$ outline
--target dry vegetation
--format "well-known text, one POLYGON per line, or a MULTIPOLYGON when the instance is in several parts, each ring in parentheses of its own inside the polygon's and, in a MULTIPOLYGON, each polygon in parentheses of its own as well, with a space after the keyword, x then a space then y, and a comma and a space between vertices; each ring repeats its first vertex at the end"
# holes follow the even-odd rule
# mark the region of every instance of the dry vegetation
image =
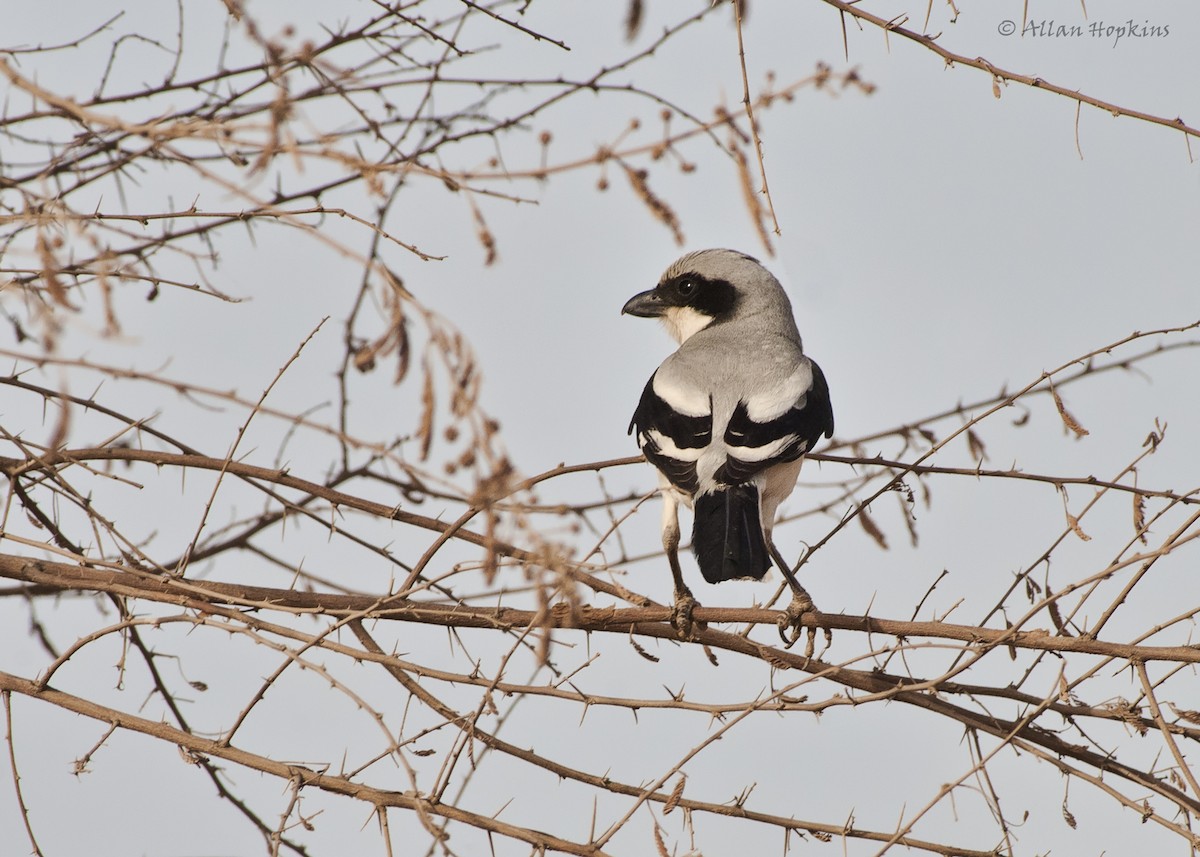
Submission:
MULTIPOLYGON (((633 566, 667 576, 660 555, 632 555, 623 534, 648 495, 613 492, 612 483, 652 479, 638 459, 584 461, 530 477, 509 461, 498 424, 480 407, 481 366, 453 322, 424 306, 399 270, 438 251, 406 240, 401 215, 410 198, 459 201, 456 228, 476 235, 489 264, 500 250, 487 212, 574 171, 627 185, 631 212, 681 237, 687 224, 654 184, 659 171, 692 172, 701 156, 740 176, 748 211, 768 251, 776 230, 758 143, 762 117, 812 90, 870 94, 857 73, 820 67, 801 81, 744 81, 745 103, 699 115, 628 83, 622 73, 711 15, 736 28, 727 8, 702 5, 653 39, 638 33, 642 4, 632 3, 624 24, 637 39, 595 73, 577 79, 489 76, 487 46, 555 48, 555 37, 526 27, 521 4, 363 3, 339 23, 268 32, 237 0, 226 0, 221 23, 167 41, 123 18, 57 45, 0 48, 6 95, 0 125, 0 307, 13 338, 3 348, 0 462, 6 485, 0 531, 0 610, 7 640, 0 685, 7 720, 8 792, 28 826, 21 835, 37 854, 52 812, 22 788, 43 758, 35 720, 61 710, 83 716, 62 742, 81 774, 135 759, 148 781, 174 782, 182 758, 217 797, 186 817, 259 833, 268 853, 317 854, 314 833, 342 812, 386 853, 720 853, 706 837, 730 836, 818 853, 1032 854, 1037 842, 1019 843, 1018 793, 1035 780, 1062 792, 1061 818, 1074 827, 1073 802, 1094 800, 1195 846, 1200 793, 1190 762, 1200 730, 1195 700, 1194 588, 1183 587, 1169 612, 1139 597, 1195 568, 1200 488, 1137 478, 1148 458, 1181 454, 1162 425, 1112 473, 1032 472, 986 458, 992 433, 1085 435, 1089 422, 1070 411, 1071 391, 1172 360, 1195 360, 1196 324, 1130 335, 994 396, 821 448, 820 486, 797 493, 786 532, 815 566, 840 539, 918 540, 917 520, 945 513, 932 498, 936 484, 967 481, 987 492, 1060 493, 1064 514, 1050 539, 986 597, 992 609, 954 618, 954 580, 911 580, 908 609, 895 615, 809 614, 810 637, 793 649, 779 643, 777 604, 698 608, 694 639, 675 641, 667 606, 646 596, 633 566), (287 295, 246 295, 228 282, 228 256, 277 235, 343 272, 329 293, 330 318, 280 350, 246 345, 252 301, 281 314, 287 295), (832 728, 822 740, 859 776, 913 787, 900 820, 871 816, 869 794, 850 818, 793 798, 808 787, 839 791, 839 772, 809 769, 805 756, 760 759, 761 776, 743 779, 735 756, 760 753, 762 734, 785 748, 815 722, 851 708, 859 734, 832 728), (611 143, 584 157, 558 154, 552 132, 557 105, 599 95, 642 99, 663 119, 654 129, 613 114, 611 143), (242 353, 240 377, 205 372, 205 351, 166 366, 138 361, 123 343, 191 312, 209 326, 208 348, 242 353), (917 724, 965 755, 956 780, 930 785, 909 759, 877 755, 866 735, 906 734, 917 724), (87 83, 57 84, 53 66, 69 57, 87 83), (159 59, 134 75, 128 65, 149 49, 159 59), (130 732, 153 743, 119 743, 130 732)), ((853 25, 880 27, 984 73, 1137 118, 1136 111, 951 53, 908 25, 830 0, 853 25)), ((1193 136, 1183 123, 1141 116, 1193 136)))

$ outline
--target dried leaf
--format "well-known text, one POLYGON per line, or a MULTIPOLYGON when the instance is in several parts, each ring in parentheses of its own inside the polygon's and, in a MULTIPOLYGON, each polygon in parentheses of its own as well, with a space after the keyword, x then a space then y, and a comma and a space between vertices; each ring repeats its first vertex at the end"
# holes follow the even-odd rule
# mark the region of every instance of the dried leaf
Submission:
POLYGON ((902 497, 902 506, 907 509, 912 507, 915 503, 914 494, 911 488, 903 478, 897 480, 889 486, 887 490, 894 492, 902 497))
POLYGON ((759 646, 757 650, 757 655, 773 667, 781 671, 786 671, 792 669, 792 664, 785 659, 772 648, 765 646, 759 646))
POLYGON ((352 354, 352 362, 356 370, 364 374, 371 372, 376 368, 378 358, 395 351, 397 358, 397 367, 394 379, 395 384, 400 384, 408 374, 411 352, 407 322, 400 297, 395 292, 389 291, 387 297, 390 318, 388 326, 381 335, 372 342, 356 347, 352 354))
POLYGON ((766 222, 767 214, 762 205, 759 194, 755 189, 748 159, 735 139, 731 139, 729 148, 734 157, 737 168, 744 201, 751 219, 757 229, 760 240, 768 255, 774 255, 773 245, 770 240, 766 222))
POLYGON ((669 228, 672 232, 677 245, 683 245, 685 240, 677 217, 673 210, 660 198, 651 191, 647 183, 648 174, 647 170, 636 170, 623 163, 621 165, 634 191, 650 210, 653 216, 669 228))
POLYGON ((987 460, 986 450, 985 445, 973 429, 968 429, 967 434, 967 440, 970 454, 973 460, 978 461, 983 461, 987 460))
POLYGON ((61 267, 53 252, 44 232, 39 232, 36 241, 36 249, 38 253, 42 269, 41 276, 52 299, 65 309, 78 310, 70 301, 59 274, 61 267))
POLYGON ((678 805, 683 793, 686 783, 686 776, 681 773, 676 783, 662 810, 663 815, 670 814, 678 805))
POLYGON ((1062 809, 1062 814, 1065 821, 1071 829, 1077 829, 1077 823, 1075 818, 1069 810, 1065 801, 1063 802, 1062 809))
POLYGON ((407 375, 410 362, 410 344, 406 319, 401 315, 394 323, 394 331, 397 343, 397 366, 393 384, 400 385, 407 375))
POLYGON ((1170 707, 1174 714, 1181 719, 1196 725, 1200 725, 1200 711, 1185 709, 1180 709, 1170 702, 1165 703, 1170 707))
POLYGON ((472 200, 470 205, 476 226, 476 235, 485 251, 485 266, 492 266, 498 258, 495 237, 483 217, 481 209, 472 200))
POLYGON ((1060 635, 1065 636, 1072 636, 1066 627, 1060 611, 1057 599, 1053 598, 1053 593, 1047 584, 1046 591, 1046 596, 1048 600, 1047 608, 1054 626, 1060 635))
POLYGON ((629 642, 638 654, 649 661, 656 663, 660 662, 660 658, 648 652, 630 635, 629 642))
POLYGON ((1057 409, 1062 420, 1066 428, 1073 432, 1078 437, 1088 436, 1089 431, 1084 428, 1066 408, 1061 398, 1052 385, 1050 389, 1057 409))
POLYGON ((915 523, 916 517, 911 511, 915 501, 911 491, 906 484, 904 487, 907 491, 907 497, 901 496, 900 500, 902 516, 910 537, 910 543, 913 548, 917 547, 919 541, 915 523))
POLYGON ((397 356, 398 363, 393 383, 399 385, 407 375, 410 359, 410 345, 407 320, 403 302, 403 284, 394 274, 389 277, 391 287, 386 293, 386 303, 389 313, 389 328, 386 335, 389 342, 394 344, 397 356))
POLYGON ((371 371, 375 368, 375 359, 377 351, 377 343, 372 343, 357 348, 353 353, 352 361, 355 369, 361 373, 367 373, 371 371))
POLYGON ((656 823, 652 828, 658 853, 662 857, 671 857, 662 836, 659 826, 656 823))
POLYGON ((992 82, 992 88, 993 94, 996 99, 1001 99, 1000 79, 994 75, 992 82))
POLYGON ((421 399, 422 409, 419 425, 416 431, 416 436, 420 441, 420 458, 423 462, 428 459, 433 437, 435 397, 434 393, 433 374, 427 363, 424 367, 424 381, 421 399))
POLYGON ((625 23, 625 36, 627 41, 633 41, 639 33, 643 19, 644 12, 644 8, 642 0, 631 0, 627 11, 625 23))
POLYGON ((1144 495, 1138 494, 1133 494, 1133 523, 1138 539, 1144 544, 1148 544, 1145 530, 1146 526, 1145 517, 1145 499, 1144 495))
POLYGON ((1066 517, 1069 527, 1075 535, 1084 541, 1090 541, 1092 537, 1085 533, 1082 529, 1077 518, 1069 513, 1066 513, 1066 517))
POLYGON ((865 506, 860 506, 858 517, 863 528, 866 532, 882 549, 887 550, 888 546, 885 536, 870 516, 865 506))
MULTIPOLYGON (((490 502, 485 509, 485 555, 482 569, 487 585, 492 586, 498 570, 498 556, 496 548, 496 534, 497 516, 490 502)), ((549 625, 546 625, 543 642, 544 648, 544 654, 548 656, 549 625)), ((539 596, 544 598, 544 593, 539 589, 539 596)), ((542 663, 547 662, 544 657, 542 663)))

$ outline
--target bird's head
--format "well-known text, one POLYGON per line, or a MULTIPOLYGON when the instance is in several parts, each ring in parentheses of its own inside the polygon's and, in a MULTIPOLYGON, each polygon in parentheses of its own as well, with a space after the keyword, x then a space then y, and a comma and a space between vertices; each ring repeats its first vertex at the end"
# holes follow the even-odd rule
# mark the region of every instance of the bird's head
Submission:
POLYGON ((712 325, 746 317, 763 309, 782 307, 790 321, 792 308, 776 278, 755 259, 743 253, 726 249, 709 249, 686 254, 667 268, 655 288, 635 295, 623 306, 622 313, 640 317, 659 318, 673 337, 681 344, 698 332, 712 325))

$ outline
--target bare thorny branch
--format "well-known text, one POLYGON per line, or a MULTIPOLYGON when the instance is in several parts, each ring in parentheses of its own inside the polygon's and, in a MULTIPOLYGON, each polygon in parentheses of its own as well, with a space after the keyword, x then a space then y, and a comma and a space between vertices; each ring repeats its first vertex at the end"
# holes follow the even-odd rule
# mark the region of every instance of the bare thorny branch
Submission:
MULTIPOLYGON (((490 264, 499 257, 489 206, 533 200, 541 184, 574 172, 619 170, 648 213, 682 242, 686 223, 657 182, 669 165, 691 174, 696 146, 711 146, 739 178, 749 215, 768 250, 780 227, 768 188, 763 119, 807 90, 872 92, 856 72, 817 71, 783 85, 755 85, 747 69, 743 11, 704 7, 592 75, 503 78, 479 72, 493 43, 571 47, 533 24, 523 4, 383 4, 338 28, 272 35, 233 0, 216 68, 186 78, 182 18, 156 46, 170 55, 162 81, 124 89, 122 18, 47 48, 0 50, 0 72, 8 82, 0 199, 3 312, 18 342, 7 348, 0 464, 8 485, 0 521, 0 610, 27 617, 31 638, 0 674, 12 784, 33 852, 45 809, 29 797, 31 712, 50 706, 96 721, 101 738, 80 739, 77 773, 110 763, 109 735, 129 731, 175 746, 274 853, 315 851, 305 797, 320 792, 373 812, 388 851, 403 838, 422 837, 430 853, 475 853, 498 843, 582 855, 706 847, 693 819, 830 841, 882 854, 895 847, 946 855, 1013 854, 1011 755, 1055 771, 1193 846, 1198 784, 1188 758, 1200 726, 1186 683, 1200 657, 1190 632, 1200 606, 1187 598, 1131 616, 1197 547, 1200 488, 1146 476, 1175 441, 1157 422, 1122 466, 1078 474, 984 465, 989 440, 1053 429, 1085 436, 1070 397, 1194 354, 1196 323, 1133 334, 1066 361, 1018 388, 833 443, 814 456, 822 479, 780 523, 780 532, 807 536, 806 574, 855 539, 884 546, 897 526, 915 543, 943 510, 931 497, 946 484, 1062 501, 1051 543, 998 582, 991 557, 979 555, 978 590, 942 600, 955 575, 911 581, 911 612, 809 613, 804 624, 837 633, 818 658, 776 645, 774 601, 696 608, 705 629, 682 641, 670 625, 659 552, 634 550, 650 479, 635 457, 574 463, 522 478, 480 400, 481 365, 454 323, 419 301, 411 261, 436 262, 450 251, 404 237, 403 206, 423 193, 465 194, 466 222, 490 264), (142 300, 205 301, 216 319, 247 309, 219 264, 222 247, 277 226, 349 267, 357 287, 338 297, 339 343, 313 328, 237 379, 130 365, 104 350, 141 324, 142 300), (783 728, 788 759, 816 718, 855 717, 884 732, 897 710, 969 739, 966 765, 922 795, 915 784, 900 821, 836 816, 779 788, 705 776, 705 763, 728 747, 759 754, 755 731, 783 728), (629 81, 625 73, 719 14, 740 59, 742 111, 718 107, 709 118, 629 81), (661 131, 623 118, 595 151, 559 153, 551 132, 559 105, 597 95, 646 103, 662 118, 661 131), (112 37, 90 96, 38 82, 37 61, 112 37), (283 755, 261 733, 302 706, 336 719, 337 751, 310 731, 283 755), (937 810, 969 803, 974 782, 992 828, 937 826, 937 810), (517 782, 565 783, 572 810, 547 813, 517 782), (116 658, 116 689, 79 681, 80 664, 116 658), (82 600, 103 614, 94 628, 57 615, 54 606, 82 600), (241 768, 270 775, 283 790, 261 794, 233 774, 241 768), (153 187, 159 180, 196 195, 179 205, 153 187), (901 523, 879 508, 889 493, 900 498, 901 523), (562 741, 561 721, 578 718, 579 739, 562 741)), ((954 63, 1195 135, 1194 129, 963 56, 860 6, 828 0, 842 14, 919 44, 954 63)))

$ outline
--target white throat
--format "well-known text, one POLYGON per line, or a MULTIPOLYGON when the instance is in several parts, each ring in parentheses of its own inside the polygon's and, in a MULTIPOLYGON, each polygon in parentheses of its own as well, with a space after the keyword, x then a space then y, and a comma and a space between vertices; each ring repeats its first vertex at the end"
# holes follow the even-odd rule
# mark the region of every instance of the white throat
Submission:
POLYGON ((706 327, 714 321, 713 317, 701 313, 690 307, 669 307, 661 317, 662 322, 672 337, 681 344, 693 335, 706 327))

